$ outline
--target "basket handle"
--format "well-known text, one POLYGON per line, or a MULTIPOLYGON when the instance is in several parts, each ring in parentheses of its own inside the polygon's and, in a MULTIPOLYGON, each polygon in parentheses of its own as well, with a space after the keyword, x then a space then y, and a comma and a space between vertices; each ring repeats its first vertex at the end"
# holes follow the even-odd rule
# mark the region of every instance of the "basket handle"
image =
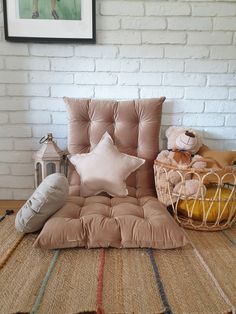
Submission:
POLYGON ((209 162, 216 164, 216 165, 219 169, 223 169, 225 167, 221 167, 223 166, 217 161, 213 158, 209 157, 205 158, 200 158, 202 159, 192 161, 189 166, 192 167, 195 163, 200 161, 209 162))

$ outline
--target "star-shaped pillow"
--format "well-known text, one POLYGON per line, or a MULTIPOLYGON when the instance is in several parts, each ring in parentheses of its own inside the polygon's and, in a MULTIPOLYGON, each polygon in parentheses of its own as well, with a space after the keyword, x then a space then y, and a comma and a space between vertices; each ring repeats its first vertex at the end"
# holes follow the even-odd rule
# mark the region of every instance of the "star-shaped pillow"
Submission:
POLYGON ((143 165, 145 161, 144 159, 128 155, 120 152, 114 144, 110 135, 106 132, 96 146, 91 152, 83 154, 77 154, 69 156, 70 161, 75 167, 80 176, 81 181, 80 190, 80 195, 85 197, 89 196, 96 195, 102 192, 107 192, 109 195, 122 197, 126 196, 128 192, 125 181, 129 175, 143 165))

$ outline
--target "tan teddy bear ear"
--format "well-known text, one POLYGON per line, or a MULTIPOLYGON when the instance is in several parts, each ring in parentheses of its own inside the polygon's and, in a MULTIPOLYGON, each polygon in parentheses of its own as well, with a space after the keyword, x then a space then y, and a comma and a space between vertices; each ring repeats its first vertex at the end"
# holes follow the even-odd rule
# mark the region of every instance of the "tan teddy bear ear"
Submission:
POLYGON ((166 136, 168 139, 170 135, 178 129, 180 128, 173 126, 169 127, 166 131, 166 136))

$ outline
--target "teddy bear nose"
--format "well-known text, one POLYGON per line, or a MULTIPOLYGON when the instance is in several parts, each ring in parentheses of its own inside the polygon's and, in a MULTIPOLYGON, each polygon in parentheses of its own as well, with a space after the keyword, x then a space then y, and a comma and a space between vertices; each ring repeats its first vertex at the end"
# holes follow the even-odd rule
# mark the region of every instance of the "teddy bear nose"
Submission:
POLYGON ((194 133, 191 132, 186 132, 181 135, 179 135, 176 139, 176 145, 177 149, 183 150, 187 150, 192 151, 190 150, 194 149, 197 144, 197 138, 194 133), (189 136, 189 133, 192 135, 194 136, 189 136))
POLYGON ((185 133, 186 136, 193 138, 195 138, 195 134, 187 130, 185 133))

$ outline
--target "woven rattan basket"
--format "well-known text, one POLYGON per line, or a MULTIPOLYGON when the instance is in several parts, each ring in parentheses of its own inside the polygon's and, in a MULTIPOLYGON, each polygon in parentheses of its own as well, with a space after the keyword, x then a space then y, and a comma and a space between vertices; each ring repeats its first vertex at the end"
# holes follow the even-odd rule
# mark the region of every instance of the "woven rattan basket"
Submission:
MULTIPOLYGON (((171 210, 177 222, 182 226, 191 229, 197 230, 214 231, 226 229, 232 226, 236 219, 236 171, 234 166, 223 168, 217 163, 215 168, 197 169, 193 168, 191 163, 188 167, 175 166, 162 163, 155 159, 154 166, 154 170, 157 198, 171 210), (186 197, 186 183, 190 178, 197 180, 198 190, 196 195, 186 197), (173 187, 171 181, 171 176, 174 174, 178 174, 181 188, 177 193, 173 191, 173 187)), ((209 161, 209 159, 205 159, 205 161, 209 161)))

